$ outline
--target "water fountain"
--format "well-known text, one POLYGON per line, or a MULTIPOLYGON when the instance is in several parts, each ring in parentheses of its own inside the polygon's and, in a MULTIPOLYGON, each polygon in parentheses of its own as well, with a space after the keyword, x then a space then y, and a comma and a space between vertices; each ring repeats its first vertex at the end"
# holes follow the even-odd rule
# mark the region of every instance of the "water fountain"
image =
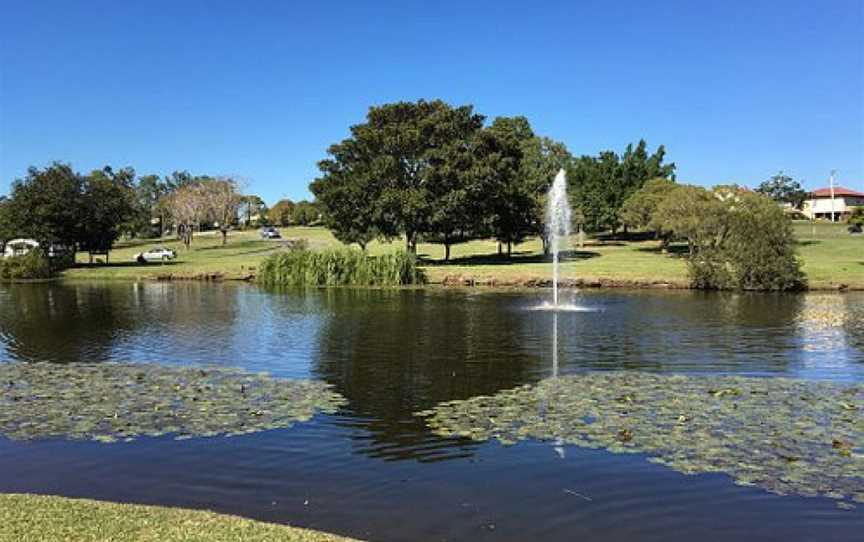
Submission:
POLYGON ((553 305, 554 309, 559 309, 559 293, 558 289, 559 275, 559 263, 562 240, 566 246, 569 240, 570 231, 571 213, 566 191, 566 173, 562 168, 557 174, 550 190, 547 208, 547 226, 548 240, 553 259, 553 305))

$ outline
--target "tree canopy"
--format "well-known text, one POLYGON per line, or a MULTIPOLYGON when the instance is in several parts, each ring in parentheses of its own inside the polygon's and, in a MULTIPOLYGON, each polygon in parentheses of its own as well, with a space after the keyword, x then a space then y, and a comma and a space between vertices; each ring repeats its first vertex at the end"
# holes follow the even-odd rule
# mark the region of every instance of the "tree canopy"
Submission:
POLYGON ((267 219, 269 223, 280 226, 287 226, 292 224, 294 210, 296 205, 292 200, 285 198, 287 199, 282 199, 275 203, 267 212, 267 219))
POLYGON ((26 177, 15 181, 12 186, 10 196, 5 201, 0 222, 0 234, 4 237, 24 237, 36 240, 46 257, 52 252, 64 250, 72 251, 78 248, 93 251, 109 251, 119 236, 122 225, 132 219, 135 211, 134 170, 125 168, 116 171, 109 167, 94 171, 88 176, 77 173, 67 164, 55 163, 43 169, 30 168, 26 177))
POLYGON ((790 221, 779 206, 768 197, 733 186, 716 186, 711 191, 701 187, 682 185, 670 190, 656 209, 651 223, 668 236, 686 240, 689 248, 688 268, 694 287, 713 289, 778 290, 801 289, 805 284, 805 278, 795 251, 795 243, 790 221))
POLYGON ((620 220, 623 225, 638 229, 653 231, 663 239, 667 239, 662 234, 661 228, 655 222, 655 216, 658 208, 670 193, 680 187, 675 182, 664 178, 649 179, 639 190, 626 199, 620 211, 620 220))
POLYGON ((125 168, 115 171, 107 166, 101 170, 94 170, 84 181, 81 203, 81 231, 78 243, 80 249, 96 252, 109 251, 119 237, 121 226, 135 215, 136 195, 134 185, 135 173, 132 168, 125 168))
POLYGON ((573 161, 568 171, 568 183, 574 206, 584 218, 586 229, 590 231, 618 230, 622 225, 620 212, 626 200, 644 185, 647 180, 657 178, 674 180, 675 163, 665 164, 665 148, 661 144, 654 153, 649 154, 645 140, 641 140, 634 146, 629 144, 621 156, 612 151, 603 151, 597 156, 582 156, 573 161))
POLYGON ((761 183, 756 189, 756 192, 760 193, 780 203, 786 203, 797 209, 801 209, 807 197, 807 192, 802 187, 800 183, 781 171, 761 183))
POLYGON ((475 113, 471 105, 455 107, 438 100, 420 102, 402 102, 370 108, 364 123, 351 127, 352 136, 328 148, 328 158, 319 162, 320 176, 311 185, 325 223, 341 241, 365 246, 371 239, 403 237, 410 251, 415 251, 418 238, 445 245, 445 259, 449 259, 451 244, 474 238, 491 236, 510 246, 530 235, 542 233, 544 198, 556 171, 570 164, 571 158, 564 145, 535 135, 526 117, 498 117, 486 126, 484 116, 475 113))

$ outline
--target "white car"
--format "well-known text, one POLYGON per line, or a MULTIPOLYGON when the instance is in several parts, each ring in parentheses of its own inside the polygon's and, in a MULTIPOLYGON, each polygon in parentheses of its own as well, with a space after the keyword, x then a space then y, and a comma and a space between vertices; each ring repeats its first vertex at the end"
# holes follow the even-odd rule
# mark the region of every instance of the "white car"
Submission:
POLYGON ((265 227, 260 230, 260 235, 262 239, 281 239, 281 234, 277 229, 273 227, 265 227))
POLYGON ((165 262, 176 258, 176 251, 162 247, 154 247, 147 251, 139 253, 134 256, 134 260, 140 263, 157 262, 165 262))

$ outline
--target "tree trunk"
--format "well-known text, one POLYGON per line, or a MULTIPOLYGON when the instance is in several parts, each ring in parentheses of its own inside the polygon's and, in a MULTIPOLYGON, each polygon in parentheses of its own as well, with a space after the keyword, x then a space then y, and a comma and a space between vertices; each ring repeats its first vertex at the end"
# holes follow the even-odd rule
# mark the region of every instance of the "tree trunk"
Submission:
POLYGON ((449 262, 450 258, 450 252, 451 246, 449 242, 445 241, 445 262, 449 262))
POLYGON ((226 229, 222 229, 221 231, 220 229, 222 236, 222 244, 223 246, 227 245, 227 242, 228 232, 226 229))
POLYGON ((502 244, 499 240, 497 246, 498 255, 501 256, 502 254, 502 244))
POLYGON ((509 241, 507 243, 507 258, 510 259, 512 254, 512 243, 513 242, 509 241))
POLYGON ((408 252, 412 254, 416 255, 417 251, 416 232, 412 231, 408 231, 410 232, 406 232, 406 247, 408 252))

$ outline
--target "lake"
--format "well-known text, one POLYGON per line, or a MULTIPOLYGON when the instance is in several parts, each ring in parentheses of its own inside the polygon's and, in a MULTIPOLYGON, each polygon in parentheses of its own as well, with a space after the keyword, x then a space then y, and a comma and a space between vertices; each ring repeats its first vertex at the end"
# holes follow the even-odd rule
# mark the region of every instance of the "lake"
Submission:
POLYGON ((275 293, 244 284, 122 282, 0 286, 0 361, 95 362, 111 361, 233 366, 278 377, 323 380, 348 400, 336 413, 290 427, 231 438, 213 437, 178 441, 169 436, 112 444, 55 439, 18 442, 0 437, 0 491, 45 493, 116 501, 204 508, 375 540, 696 540, 859 540, 864 528, 864 504, 851 511, 838 509, 832 499, 774 495, 759 488, 737 486, 723 473, 683 475, 640 456, 527 440, 512 446, 436 436, 415 413, 443 402, 490 394, 557 375, 616 370, 695 375, 736 375, 855 382, 864 382, 864 293, 744 294, 679 291, 585 291, 563 295, 587 311, 559 313, 531 310, 549 298, 549 292, 471 289, 333 290, 275 293))

